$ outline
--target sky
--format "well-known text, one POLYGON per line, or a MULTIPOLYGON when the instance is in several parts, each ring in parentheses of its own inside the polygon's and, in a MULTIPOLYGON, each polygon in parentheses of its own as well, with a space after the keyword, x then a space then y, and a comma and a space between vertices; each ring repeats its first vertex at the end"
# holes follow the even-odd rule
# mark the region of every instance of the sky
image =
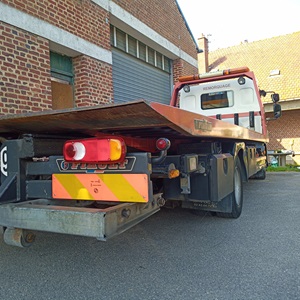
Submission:
POLYGON ((264 39, 300 31, 300 0, 253 0, 249 1, 233 0, 177 0, 192 33, 196 41, 202 34, 208 38, 209 42, 209 50, 212 51, 220 48, 224 48, 237 45, 245 41, 251 42, 264 39))

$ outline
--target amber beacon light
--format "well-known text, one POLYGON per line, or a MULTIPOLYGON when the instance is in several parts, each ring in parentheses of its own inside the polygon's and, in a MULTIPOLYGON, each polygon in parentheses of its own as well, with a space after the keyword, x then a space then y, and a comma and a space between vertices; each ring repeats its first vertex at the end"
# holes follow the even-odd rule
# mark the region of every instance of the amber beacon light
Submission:
POLYGON ((207 73, 190 75, 186 76, 179 77, 178 81, 183 82, 195 80, 202 79, 206 78, 215 77, 226 75, 236 74, 248 72, 250 71, 248 67, 238 67, 240 68, 235 68, 223 70, 216 71, 207 73))

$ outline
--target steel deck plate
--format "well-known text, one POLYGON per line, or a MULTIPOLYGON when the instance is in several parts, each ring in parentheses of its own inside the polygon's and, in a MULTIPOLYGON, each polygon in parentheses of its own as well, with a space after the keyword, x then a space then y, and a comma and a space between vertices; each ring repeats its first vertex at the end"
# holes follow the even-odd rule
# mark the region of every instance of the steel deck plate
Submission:
POLYGON ((4 136, 29 133, 32 134, 53 134, 57 135, 80 134, 91 136, 95 136, 98 132, 109 133, 116 133, 134 136, 151 137, 160 137, 164 135, 179 137, 223 138, 231 138, 243 140, 263 141, 267 142, 267 137, 254 131, 222 121, 211 118, 159 103, 138 100, 138 101, 115 105, 95 106, 91 107, 30 113, 14 115, 1 116, 0 121, 0 135, 4 136))

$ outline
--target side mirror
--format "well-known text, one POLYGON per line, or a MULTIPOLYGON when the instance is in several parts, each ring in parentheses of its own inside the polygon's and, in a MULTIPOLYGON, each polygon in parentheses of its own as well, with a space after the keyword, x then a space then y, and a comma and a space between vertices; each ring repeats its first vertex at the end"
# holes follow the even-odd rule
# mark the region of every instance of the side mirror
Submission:
POLYGON ((281 105, 276 103, 273 104, 274 118, 276 119, 280 117, 282 115, 281 110, 281 105))
POLYGON ((280 99, 279 94, 275 93, 271 95, 272 102, 275 103, 279 102, 280 99))
POLYGON ((261 97, 265 97, 267 93, 265 90, 259 90, 259 93, 261 97))

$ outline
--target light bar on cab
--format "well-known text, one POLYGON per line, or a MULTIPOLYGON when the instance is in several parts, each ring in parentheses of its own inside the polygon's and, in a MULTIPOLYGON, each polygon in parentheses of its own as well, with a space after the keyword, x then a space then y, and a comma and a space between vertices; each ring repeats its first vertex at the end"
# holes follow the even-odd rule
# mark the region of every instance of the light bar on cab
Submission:
POLYGON ((248 67, 241 67, 239 68, 235 68, 223 70, 212 72, 207 73, 199 74, 192 75, 179 77, 178 81, 182 82, 195 80, 202 79, 206 78, 215 77, 226 75, 242 73, 248 72, 250 71, 248 67))
POLYGON ((74 140, 69 140, 65 142, 63 149, 63 153, 65 161, 71 162, 92 163, 107 163, 105 164, 121 162, 124 160, 126 153, 126 146, 124 141, 122 137, 109 136, 111 137, 95 138, 84 139, 74 140))

